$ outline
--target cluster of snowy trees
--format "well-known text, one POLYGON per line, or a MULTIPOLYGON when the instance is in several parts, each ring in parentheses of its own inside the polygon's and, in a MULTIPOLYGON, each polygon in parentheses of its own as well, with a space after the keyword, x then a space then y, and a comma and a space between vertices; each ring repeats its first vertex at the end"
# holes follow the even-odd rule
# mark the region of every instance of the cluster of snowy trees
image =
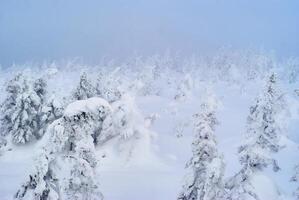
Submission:
MULTIPOLYGON (((31 144, 39 141, 42 145, 33 169, 15 195, 15 199, 58 200, 76 199, 95 200, 103 198, 98 182, 97 169, 98 164, 95 148, 106 143, 111 140, 116 140, 120 149, 125 149, 125 155, 129 158, 140 140, 142 148, 148 147, 151 135, 134 101, 134 95, 158 94, 164 91, 155 89, 155 84, 159 84, 162 75, 167 80, 167 84, 176 84, 174 100, 178 102, 184 102, 192 95, 191 91, 196 84, 189 73, 180 80, 170 80, 174 75, 163 74, 159 73, 160 67, 170 61, 166 59, 163 63, 155 63, 155 67, 149 67, 144 71, 133 75, 133 82, 119 77, 120 69, 116 69, 111 72, 101 71, 97 76, 95 83, 91 80, 86 72, 82 73, 78 82, 70 95, 61 100, 49 92, 47 85, 47 77, 33 78, 23 73, 18 74, 5 84, 7 96, 1 105, 0 132, 0 157, 7 146, 31 144)), ((250 108, 243 142, 238 149, 239 160, 241 167, 240 171, 228 179, 224 179, 225 165, 225 160, 218 148, 215 133, 218 124, 217 115, 217 104, 214 96, 206 95, 197 113, 193 114, 194 138, 192 145, 192 156, 186 166, 188 173, 177 200, 213 200, 218 199, 233 200, 260 199, 251 181, 256 174, 263 173, 265 169, 271 166, 274 171, 278 171, 280 167, 274 155, 284 147, 279 144, 283 131, 280 126, 279 116, 285 109, 284 95, 279 89, 276 76, 273 72, 267 79, 265 86, 250 108)), ((216 66, 218 62, 226 63, 225 67, 218 70, 221 72, 218 78, 223 78, 232 74, 234 67, 219 58, 214 58, 212 64, 216 66)), ((298 166, 291 180, 297 182, 299 178, 298 166)), ((293 69, 292 77, 298 75, 293 69)), ((295 193, 299 200, 298 189, 295 193)), ((254 78, 256 74, 249 76, 254 78)))
POLYGON ((50 96, 47 91, 47 82, 45 77, 33 79, 21 73, 17 74, 12 80, 8 81, 6 87, 7 97, 1 105, 1 121, 0 154, 7 146, 22 145, 28 145, 39 140, 40 146, 39 154, 36 158, 34 166, 27 179, 15 194, 15 199, 58 200, 98 200, 103 198, 99 187, 96 169, 98 162, 95 152, 95 146, 104 144, 111 139, 117 139, 119 147, 129 159, 138 141, 142 140, 141 145, 149 146, 150 132, 145 125, 143 118, 135 104, 134 99, 130 94, 126 94, 121 91, 112 76, 106 77, 100 73, 97 84, 93 84, 84 71, 81 76, 77 86, 65 101, 58 101, 54 94, 50 96))
POLYGON ((42 137, 46 129, 48 124, 49 124, 61 116, 61 108, 56 104, 54 99, 46 99, 47 93, 46 89, 47 85, 43 78, 39 78, 35 80, 31 80, 24 75, 20 73, 7 83, 6 90, 8 94, 7 97, 1 105, 1 132, 2 136, 9 136, 14 144, 24 144, 40 138, 42 137))
MULTIPOLYGON (((251 199, 258 200, 260 199, 252 182, 252 178, 259 173, 263 173, 266 168, 270 166, 275 172, 280 170, 278 163, 274 155, 284 147, 280 145, 280 140, 283 134, 279 121, 279 115, 286 109, 283 94, 278 87, 276 75, 273 72, 269 77, 265 86, 250 108, 246 126, 248 131, 244 134, 245 141, 238 148, 239 161, 241 166, 240 171, 225 181, 223 177, 225 164, 222 155, 218 152, 216 139, 214 134, 217 121, 215 114, 215 107, 212 100, 204 101, 200 113, 194 115, 194 139, 192 143, 192 157, 187 164, 188 172, 181 192, 178 197, 178 200, 212 200, 216 199, 237 200, 251 199)), ((291 181, 298 181, 298 167, 296 167, 296 172, 291 181)), ((298 189, 295 194, 298 199, 298 189)))

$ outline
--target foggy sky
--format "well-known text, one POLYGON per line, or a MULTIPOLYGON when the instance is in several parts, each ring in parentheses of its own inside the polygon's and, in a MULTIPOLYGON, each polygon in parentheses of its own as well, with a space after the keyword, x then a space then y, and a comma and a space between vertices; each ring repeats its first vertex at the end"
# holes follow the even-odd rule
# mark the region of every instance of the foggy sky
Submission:
POLYGON ((96 62, 98 58, 107 55, 114 57, 125 57, 137 53, 144 55, 149 55, 170 50, 176 51, 186 54, 212 52, 220 47, 228 45, 235 49, 262 48, 268 51, 273 50, 277 55, 286 57, 293 56, 299 56, 299 1, 294 0, 153 0, 38 0, 0 0, 0 65, 7 66, 13 63, 21 63, 29 61, 55 60, 79 57, 88 62, 96 62))

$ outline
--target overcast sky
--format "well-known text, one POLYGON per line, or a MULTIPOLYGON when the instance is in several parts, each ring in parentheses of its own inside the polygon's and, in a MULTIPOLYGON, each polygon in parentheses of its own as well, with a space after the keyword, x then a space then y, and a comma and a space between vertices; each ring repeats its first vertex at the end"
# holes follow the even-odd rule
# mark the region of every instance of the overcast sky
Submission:
POLYGON ((299 0, 293 0, 151 0, 41 0, 0 0, 0 64, 6 66, 14 62, 19 63, 30 61, 55 60, 79 57, 87 62, 94 61, 105 55, 113 57, 123 57, 131 55, 136 52, 143 55, 147 55, 162 52, 166 50, 177 51, 185 54, 213 52, 220 47, 229 45, 233 48, 241 49, 254 48, 262 48, 267 51, 274 50, 278 56, 299 56, 299 0))

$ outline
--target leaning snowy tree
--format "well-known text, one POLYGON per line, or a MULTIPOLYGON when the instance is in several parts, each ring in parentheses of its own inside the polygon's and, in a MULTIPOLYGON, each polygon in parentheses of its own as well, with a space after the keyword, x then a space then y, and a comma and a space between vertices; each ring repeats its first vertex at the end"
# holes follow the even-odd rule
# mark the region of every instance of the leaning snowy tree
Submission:
POLYGON ((185 183, 181 192, 178 197, 178 200, 209 200, 222 199, 224 196, 223 177, 225 168, 222 155, 218 152, 216 139, 214 134, 215 132, 215 127, 218 123, 215 115, 214 109, 208 102, 201 105, 202 109, 200 113, 194 115, 194 128, 195 134, 194 139, 192 143, 192 157, 187 164, 188 170, 190 170, 188 175, 186 177, 185 183))
POLYGON ((45 106, 44 106, 42 111, 44 115, 43 118, 44 123, 46 124, 50 124, 54 121, 62 117, 64 108, 63 107, 63 103, 61 103, 57 97, 53 93, 48 99, 46 103, 45 101, 45 106))
POLYGON ((86 72, 83 72, 83 73, 80 77, 79 85, 77 87, 74 91, 72 97, 73 95, 73 99, 78 100, 83 100, 89 98, 94 97, 96 93, 96 91, 94 87, 90 81, 87 77, 87 76, 86 72))
POLYGON ((283 147, 280 145, 281 131, 280 125, 277 120, 277 116, 283 108, 284 103, 283 96, 276 86, 277 82, 275 74, 271 74, 264 91, 256 100, 254 105, 250 107, 250 111, 247 122, 247 131, 245 137, 245 141, 238 149, 240 163, 242 167, 240 171, 227 182, 226 186, 229 190, 229 199, 235 200, 254 199, 259 199, 259 198, 252 185, 251 181, 253 176, 260 172, 269 166, 272 166, 273 171, 278 171, 279 167, 276 160, 274 159, 272 154, 277 152, 283 147))
POLYGON ((99 189, 99 185, 97 180, 96 171, 97 161, 95 153, 95 149, 92 136, 93 132, 99 128, 98 121, 107 113, 103 113, 103 106, 110 110, 110 105, 104 100, 100 98, 91 98, 86 100, 77 101, 67 106, 65 111, 63 117, 53 122, 49 127, 43 140, 43 144, 40 155, 38 156, 33 170, 30 174, 27 181, 20 188, 15 195, 15 199, 24 200, 93 200, 104 199, 99 189))
POLYGON ((13 143, 18 144, 23 144, 39 138, 42 136, 43 132, 40 131, 42 124, 41 120, 42 116, 42 112, 41 112, 44 100, 45 90, 45 83, 43 80, 39 79, 33 83, 26 77, 20 73, 7 83, 6 91, 9 94, 1 106, 2 117, 1 118, 1 129, 2 133, 6 136, 11 135, 13 143))
MULTIPOLYGON (((113 139, 116 143, 116 147, 121 158, 124 158, 124 162, 128 162, 129 160, 149 158, 147 157, 151 155, 151 141, 154 133, 150 131, 146 124, 145 120, 142 114, 136 104, 134 97, 128 94, 124 94, 120 100, 116 101, 111 104, 112 110, 111 115, 108 115, 103 122, 101 134, 98 134, 97 140, 98 144, 103 144, 113 139), (142 149, 142 154, 140 154, 140 149, 142 149)), ((120 159, 119 162, 122 162, 120 159)))

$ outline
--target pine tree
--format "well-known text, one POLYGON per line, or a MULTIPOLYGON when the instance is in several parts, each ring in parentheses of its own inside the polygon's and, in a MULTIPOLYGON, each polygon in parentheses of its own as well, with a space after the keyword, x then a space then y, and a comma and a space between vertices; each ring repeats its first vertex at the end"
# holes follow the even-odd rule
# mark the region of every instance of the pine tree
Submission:
POLYGON ((256 100, 254 105, 250 107, 250 111, 247 122, 247 130, 245 142, 240 146, 238 150, 240 163, 242 167, 238 173, 228 181, 226 185, 230 192, 230 199, 237 200, 245 199, 250 196, 255 199, 259 199, 259 198, 250 182, 253 176, 257 173, 262 171, 269 166, 273 166, 273 171, 278 171, 279 167, 276 160, 273 158, 272 154, 278 152, 282 147, 279 143, 281 135, 281 129, 276 119, 284 104, 282 95, 277 88, 276 83, 276 78, 273 73, 269 78, 265 89, 261 95, 256 100))
POLYGON ((96 173, 97 161, 95 154, 95 149, 92 136, 94 132, 98 127, 98 120, 102 117, 101 108, 109 105, 101 99, 97 98, 93 98, 87 100, 74 102, 67 107, 62 118, 55 121, 50 125, 44 138, 44 142, 42 148, 42 153, 38 156, 34 169, 27 180, 16 193, 15 198, 21 200, 29 199, 40 200, 99 200, 103 198, 98 185, 96 173))
POLYGON ((194 128, 195 134, 194 139, 192 143, 192 152, 193 156, 187 164, 188 170, 190 170, 190 173, 186 180, 182 191, 179 195, 178 200, 210 200, 221 199, 224 197, 224 193, 223 184, 222 180, 224 172, 224 164, 222 156, 217 149, 217 144, 215 136, 214 137, 215 127, 218 123, 214 111, 208 104, 202 104, 202 109, 201 113, 194 115, 194 128))
POLYGON ((1 106, 1 110, 3 114, 1 120, 1 129, 4 135, 11 135, 13 143, 18 144, 23 144, 39 138, 42 136, 43 132, 40 131, 42 124, 41 119, 42 115, 41 111, 42 109, 45 92, 45 83, 40 79, 33 83, 26 77, 21 73, 8 82, 6 89, 8 95, 7 97, 1 106))
POLYGON ((90 81, 87 77, 87 75, 85 71, 80 77, 79 85, 77 87, 73 93, 73 99, 78 100, 83 100, 89 98, 94 97, 96 93, 96 91, 94 87, 90 81))

